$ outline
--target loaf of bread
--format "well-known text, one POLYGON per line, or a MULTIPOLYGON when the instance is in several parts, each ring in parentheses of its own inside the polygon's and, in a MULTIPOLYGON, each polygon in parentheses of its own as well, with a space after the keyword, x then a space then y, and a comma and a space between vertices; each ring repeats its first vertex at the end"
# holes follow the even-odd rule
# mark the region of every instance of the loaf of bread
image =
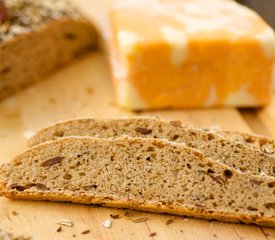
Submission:
POLYGON ((155 0, 119 0, 114 3, 110 16, 110 22, 112 27, 110 57, 114 82, 118 103, 123 107, 130 109, 180 108, 222 106, 233 106, 244 107, 261 106, 269 103, 272 95, 272 69, 275 57, 275 38, 274 31, 256 13, 234 1, 222 0, 173 0, 169 1, 155 0))
POLYGON ((107 138, 118 137, 123 135, 127 135, 133 137, 156 138, 165 139, 176 142, 183 143, 202 152, 206 156, 235 168, 243 172, 250 172, 256 175, 267 174, 265 175, 275 176, 275 156, 266 152, 261 151, 260 148, 254 148, 241 142, 229 138, 225 138, 215 133, 201 130, 197 128, 183 127, 180 121, 167 121, 155 118, 146 118, 132 118, 110 119, 101 120, 99 119, 77 119, 56 124, 40 131, 30 139, 29 144, 32 146, 49 140, 53 140, 60 137, 69 136, 92 136, 102 138, 107 138))
POLYGON ((254 176, 250 174, 244 174, 217 161, 213 161, 197 151, 182 144, 151 138, 125 138, 109 140, 87 137, 67 137, 41 144, 27 150, 0 168, 0 194, 12 199, 63 201, 85 204, 99 204, 106 206, 190 216, 201 218, 235 222, 253 223, 265 226, 275 226, 275 201, 274 197, 275 177, 254 176))
POLYGON ((41 79, 45 76, 64 65, 71 60, 96 47, 96 32, 94 27, 85 18, 81 16, 77 10, 73 8, 67 0, 10 0, 6 1, 8 10, 8 19, 0 25, 0 98, 7 96, 15 91, 41 79))

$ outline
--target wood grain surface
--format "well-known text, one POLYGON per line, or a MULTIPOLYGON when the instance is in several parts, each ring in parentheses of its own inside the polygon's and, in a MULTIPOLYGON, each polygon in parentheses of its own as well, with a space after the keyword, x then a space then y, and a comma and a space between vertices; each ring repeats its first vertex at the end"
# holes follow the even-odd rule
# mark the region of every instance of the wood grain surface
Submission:
MULTIPOLYGON (((185 123, 203 127, 218 126, 224 129, 255 132, 275 137, 275 101, 268 107, 261 109, 246 109, 240 110, 233 108, 219 109, 175 110, 157 111, 137 113, 130 112, 120 109, 116 104, 112 89, 109 67, 104 53, 94 52, 76 61, 66 68, 52 75, 45 80, 0 103, 0 163, 7 162, 26 147, 26 135, 54 122, 71 118, 86 117, 109 117, 143 115, 159 116, 169 119, 179 119, 185 123)), ((275 240, 275 229, 265 228, 250 225, 232 224, 166 215, 153 214, 138 212, 128 212, 121 210, 94 206, 60 203, 21 201, 12 201, 0 197, 0 228, 16 234, 26 235, 38 240, 55 240, 82 239, 97 240, 108 239, 112 240, 131 239, 145 239, 166 240, 173 239, 196 240, 275 240), (61 232, 56 231, 58 227, 57 221, 64 218, 73 221, 74 227, 62 227, 61 232), (105 219, 111 219, 112 223, 111 228, 106 228, 101 225, 105 219), (144 217, 148 218, 147 222, 135 223, 131 220, 144 217), (120 218, 112 219, 109 214, 119 214, 120 218), (174 219, 170 225, 166 224, 169 219, 174 219), (90 230, 89 234, 81 234, 86 230, 90 230)), ((95 1, 80 0, 78 4, 91 9, 95 1)))

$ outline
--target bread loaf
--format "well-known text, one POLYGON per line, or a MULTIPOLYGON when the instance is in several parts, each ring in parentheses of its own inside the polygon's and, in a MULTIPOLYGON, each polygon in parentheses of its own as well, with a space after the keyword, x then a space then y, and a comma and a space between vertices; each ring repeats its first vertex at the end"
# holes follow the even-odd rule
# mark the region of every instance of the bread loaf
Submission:
POLYGON ((119 137, 117 136, 128 135, 134 137, 164 138, 175 142, 184 143, 188 146, 196 149, 202 152, 207 156, 216 161, 220 161, 243 172, 250 172, 256 175, 267 174, 265 175, 275 176, 275 156, 272 155, 238 141, 229 138, 225 138, 215 133, 201 130, 197 128, 193 128, 182 126, 181 122, 177 121, 168 121, 152 118, 123 118, 119 119, 108 119, 102 120, 98 119, 78 119, 59 123, 39 131, 29 142, 30 146, 46 141, 66 136, 92 136, 102 138, 119 137))
POLYGON ((0 194, 12 199, 63 201, 85 204, 100 204, 105 206, 163 213, 167 213, 233 222, 255 223, 264 226, 275 226, 275 201, 274 197, 275 177, 254 176, 250 174, 243 174, 223 164, 205 157, 203 154, 182 144, 150 138, 126 138, 110 140, 87 137, 68 137, 41 144, 27 150, 0 168, 0 194))
POLYGON ((9 11, 8 20, 1 24, 0 29, 0 98, 7 96, 19 89, 39 80, 55 70, 60 68, 69 61, 96 47, 96 32, 94 27, 75 9, 71 5, 67 0, 8 0, 7 5, 9 11))

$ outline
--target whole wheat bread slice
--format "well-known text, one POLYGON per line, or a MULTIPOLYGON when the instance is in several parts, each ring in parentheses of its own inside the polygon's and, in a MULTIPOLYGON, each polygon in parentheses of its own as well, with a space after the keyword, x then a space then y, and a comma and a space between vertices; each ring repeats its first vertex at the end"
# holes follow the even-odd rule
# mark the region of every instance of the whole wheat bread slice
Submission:
POLYGON ((235 140, 243 143, 257 149, 261 149, 264 152, 268 154, 273 154, 275 157, 275 140, 269 137, 263 136, 263 135, 247 133, 232 131, 216 131, 215 133, 227 138, 231 138, 235 140))
POLYGON ((214 133, 205 131, 195 128, 185 127, 178 121, 165 121, 158 118, 132 118, 110 119, 79 119, 61 122, 43 129, 30 139, 29 144, 33 146, 42 142, 55 139, 66 136, 92 136, 102 138, 118 137, 124 135, 128 135, 132 137, 138 137, 163 138, 175 142, 184 143, 188 146, 199 150, 206 156, 235 168, 243 172, 250 172, 256 175, 267 174, 265 175, 275 176, 275 156, 271 155, 235 140, 226 138, 214 133))
POLYGON ((233 168, 205 157, 199 152, 182 144, 174 143, 169 141, 149 138, 126 138, 110 140, 87 137, 68 137, 41 144, 27 150, 0 168, 0 194, 12 199, 63 201, 86 204, 101 204, 106 206, 191 216, 201 218, 237 222, 252 223, 267 226, 275 226, 275 177, 268 177, 254 176, 250 174, 243 174, 233 168))
POLYGON ((45 76, 60 68, 71 60, 96 47, 96 32, 95 27, 74 8, 73 8, 68 0, 34 0, 10 0, 6 1, 9 12, 8 18, 0 27, 0 99, 9 95, 14 92, 35 82, 41 80, 45 76))

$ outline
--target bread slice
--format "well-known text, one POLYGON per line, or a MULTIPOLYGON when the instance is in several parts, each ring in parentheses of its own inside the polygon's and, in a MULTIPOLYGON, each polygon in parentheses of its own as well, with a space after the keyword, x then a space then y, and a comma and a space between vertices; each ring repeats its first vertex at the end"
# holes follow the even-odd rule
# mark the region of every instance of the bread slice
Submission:
POLYGON ((268 177, 254 176, 250 174, 243 174, 228 166, 205 157, 199 152, 182 144, 151 138, 118 138, 114 140, 110 140, 87 137, 68 137, 44 143, 29 149, 18 156, 9 163, 2 166, 0 170, 0 194, 12 199, 63 201, 86 204, 100 204, 112 207, 125 208, 154 212, 167 213, 233 222, 253 223, 265 226, 275 226, 275 177, 268 177))
POLYGON ((55 70, 58 69, 71 60, 96 47, 96 31, 93 25, 89 22, 75 9, 70 4, 67 0, 46 0, 48 1, 38 0, 34 1, 30 0, 12 0, 6 1, 9 12, 9 19, 1 25, 0 32, 0 99, 28 85, 41 79, 55 70))
POLYGON ((235 168, 243 172, 247 172, 248 171, 256 175, 264 174, 272 176, 275 176, 275 156, 265 153, 258 149, 253 148, 240 142, 225 138, 214 133, 205 131, 199 129, 182 126, 181 122, 177 121, 169 121, 153 118, 122 118, 120 119, 107 119, 103 120, 91 119, 78 119, 59 123, 43 129, 30 139, 29 144, 33 146, 48 140, 52 140, 60 137, 69 136, 93 136, 101 138, 105 138, 116 137, 124 135, 128 135, 134 137, 164 138, 175 142, 184 143, 188 146, 200 150, 206 156, 235 168))
POLYGON ((250 146, 261 150, 268 154, 273 154, 275 157, 275 140, 269 137, 264 136, 262 135, 238 132, 234 131, 217 131, 216 134, 219 134, 227 138, 231 138, 235 140, 243 143, 250 146))

